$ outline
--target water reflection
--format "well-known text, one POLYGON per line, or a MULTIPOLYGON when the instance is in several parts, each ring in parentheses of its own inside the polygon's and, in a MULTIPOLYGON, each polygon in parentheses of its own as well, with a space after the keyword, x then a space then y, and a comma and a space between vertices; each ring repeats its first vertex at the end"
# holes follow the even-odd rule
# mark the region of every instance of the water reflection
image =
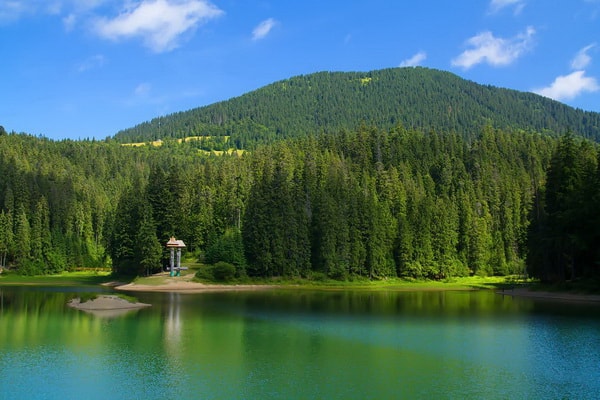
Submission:
POLYGON ((67 300, 80 294, 73 290, 0 288, 0 398, 109 398, 116 392, 123 398, 560 398, 593 398, 600 390, 600 308, 594 305, 555 303, 505 297, 489 292, 386 292, 281 290, 253 292, 189 294, 167 293, 139 293, 138 299, 153 306, 116 318, 101 318, 66 307, 67 300), (41 394, 32 389, 42 387, 46 391, 41 394))
POLYGON ((168 310, 165 325, 166 330, 167 334, 165 338, 168 343, 172 343, 176 344, 181 342, 181 338, 182 322, 180 316, 180 293, 168 293, 169 300, 168 303, 168 310))
POLYGON ((131 308, 127 308, 123 309, 100 309, 96 310, 92 309, 79 309, 83 312, 95 316, 93 317, 110 319, 122 317, 126 315, 136 313, 139 309, 131 308))

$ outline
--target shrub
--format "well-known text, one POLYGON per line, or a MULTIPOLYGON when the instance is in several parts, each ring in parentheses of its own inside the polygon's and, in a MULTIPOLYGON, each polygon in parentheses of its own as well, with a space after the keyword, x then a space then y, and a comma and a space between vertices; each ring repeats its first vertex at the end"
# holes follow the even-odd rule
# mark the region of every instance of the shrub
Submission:
POLYGON ((215 279, 213 273, 213 266, 207 266, 205 267, 199 268, 195 274, 195 277, 201 280, 206 281, 212 281, 215 279))
POLYGON ((229 281, 234 278, 236 273, 236 269, 234 265, 226 262, 221 261, 215 264, 212 269, 212 272, 215 280, 220 281, 229 281))
POLYGON ((29 276, 40 275, 44 273, 44 266, 42 262, 27 259, 21 262, 18 269, 19 274, 25 276, 29 276))
POLYGON ((318 271, 314 271, 310 274, 309 278, 310 280, 318 282, 323 282, 327 281, 327 274, 326 274, 323 272, 318 271))

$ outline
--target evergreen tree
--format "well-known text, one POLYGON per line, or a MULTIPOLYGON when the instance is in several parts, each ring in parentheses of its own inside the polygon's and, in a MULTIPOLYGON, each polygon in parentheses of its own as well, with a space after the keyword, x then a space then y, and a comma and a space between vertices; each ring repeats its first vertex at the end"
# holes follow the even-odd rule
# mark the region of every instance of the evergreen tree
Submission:
POLYGON ((8 256, 13 250, 14 243, 13 238, 13 225, 12 216, 10 212, 6 212, 6 213, 2 210, 0 213, 0 268, 6 268, 8 256))
POLYGON ((141 219, 139 211, 140 192, 133 189, 131 189, 122 195, 117 205, 111 236, 110 250, 113 266, 113 270, 116 274, 131 275, 135 275, 139 270, 139 266, 136 265, 136 244, 138 228, 138 223, 141 219))
POLYGON ((137 232, 134 251, 135 255, 135 262, 139 265, 138 274, 146 273, 146 276, 161 270, 161 261, 163 253, 163 248, 156 235, 156 228, 149 205, 141 205, 141 218, 137 232))
POLYGON ((559 281, 570 280, 589 275, 586 271, 593 271, 596 261, 593 250, 597 247, 594 241, 596 228, 589 225, 589 221, 594 221, 597 205, 591 205, 591 200, 595 200, 597 161, 597 152, 585 142, 577 143, 572 134, 567 134, 560 139, 551 160, 547 176, 544 200, 536 222, 532 228, 530 248, 538 245, 540 253, 534 253, 530 263, 532 273, 546 281, 559 281))
POLYGON ((15 259, 19 266, 23 266, 30 259, 31 247, 31 227, 24 208, 21 206, 17 214, 15 222, 15 230, 14 239, 15 247, 14 249, 15 259))

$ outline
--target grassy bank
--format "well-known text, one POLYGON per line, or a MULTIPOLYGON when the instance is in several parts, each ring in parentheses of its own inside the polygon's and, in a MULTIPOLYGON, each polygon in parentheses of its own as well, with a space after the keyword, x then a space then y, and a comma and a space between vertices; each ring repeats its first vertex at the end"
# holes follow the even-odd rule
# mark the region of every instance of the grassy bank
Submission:
MULTIPOLYGON (((160 286, 175 281, 189 281, 207 284, 252 285, 264 285, 308 289, 331 290, 349 289, 356 290, 460 290, 497 289, 514 285, 513 279, 502 277, 470 277, 454 278, 443 281, 427 281, 405 280, 397 278, 373 281, 365 279, 349 281, 296 279, 283 278, 261 279, 246 279, 242 281, 226 282, 216 282, 200 281, 193 277, 197 269, 193 266, 178 277, 170 277, 168 273, 164 273, 147 277, 139 277, 133 280, 134 284, 153 286, 160 286)), ((99 285, 114 280, 109 271, 91 271, 64 272, 60 274, 43 276, 23 276, 12 273, 6 273, 0 274, 0 286, 4 285, 75 286, 99 285)))
POLYGON ((85 271, 65 272, 53 275, 31 276, 25 276, 4 271, 0 276, 0 286, 38 285, 39 286, 90 286, 97 285, 111 281, 110 270, 94 271, 87 270, 85 271))
MULTIPOLYGON (((216 278, 215 266, 194 263, 187 271, 183 271, 181 279, 205 284, 228 285, 262 285, 314 289, 337 289, 394 290, 463 290, 486 289, 500 289, 525 283, 516 276, 506 277, 483 277, 477 276, 452 278, 440 281, 428 280, 420 280, 396 278, 389 278, 378 280, 370 280, 366 278, 355 277, 349 280, 342 281, 329 279, 323 274, 315 274, 309 278, 286 278, 282 277, 268 278, 236 278, 221 280, 216 278), (195 277, 191 275, 195 273, 195 277)), ((134 283, 149 285, 161 285, 159 276, 149 278, 138 278, 134 283)), ((232 270, 230 275, 235 274, 231 265, 232 270)))
POLYGON ((274 285, 279 285, 283 287, 288 287, 327 290, 339 290, 343 289, 362 290, 412 290, 417 291, 424 290, 468 290, 497 289, 513 284, 504 277, 462 277, 442 281, 422 280, 406 280, 398 278, 394 278, 382 280, 357 280, 349 281, 321 280, 317 281, 302 279, 273 279, 253 280, 241 282, 239 284, 274 285))

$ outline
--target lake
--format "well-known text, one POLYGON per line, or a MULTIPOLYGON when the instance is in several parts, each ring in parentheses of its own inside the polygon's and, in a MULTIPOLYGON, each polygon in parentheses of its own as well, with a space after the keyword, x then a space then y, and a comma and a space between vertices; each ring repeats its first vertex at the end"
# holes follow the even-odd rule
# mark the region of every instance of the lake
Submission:
POLYGON ((103 291, 98 288, 0 287, 0 399, 397 399, 597 399, 600 395, 600 305, 503 296, 487 291, 425 291, 421 292, 280 290, 189 294, 163 293, 136 293, 136 298, 153 306, 118 316, 100 316, 67 307, 66 302, 80 292, 103 291))

